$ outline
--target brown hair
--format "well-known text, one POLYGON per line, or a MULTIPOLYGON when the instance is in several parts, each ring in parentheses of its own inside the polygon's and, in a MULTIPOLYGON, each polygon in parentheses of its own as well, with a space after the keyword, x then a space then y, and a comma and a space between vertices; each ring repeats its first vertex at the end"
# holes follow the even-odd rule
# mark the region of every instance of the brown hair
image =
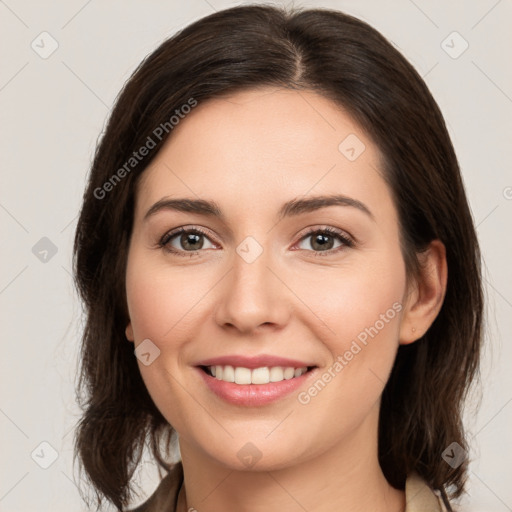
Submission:
POLYGON ((74 249, 74 268, 77 286, 85 306, 86 320, 81 349, 81 364, 77 393, 83 412, 75 437, 75 453, 95 490, 99 509, 105 497, 120 510, 128 504, 133 492, 131 481, 147 439, 160 467, 169 471, 168 456, 175 432, 155 406, 141 377, 131 343, 127 342, 124 330, 129 321, 126 302, 125 275, 137 180, 173 131, 168 128, 147 156, 128 169, 126 163, 156 130, 192 99, 198 103, 232 92, 266 85, 314 91, 342 106, 371 138, 384 156, 383 174, 391 189, 400 220, 403 253, 408 275, 417 272, 418 254, 435 238, 445 243, 449 273, 446 296, 440 313, 424 337, 411 345, 400 347, 391 375, 383 393, 379 424, 379 462, 390 485, 403 489, 407 475, 416 470, 434 490, 448 488, 453 498, 463 493, 468 459, 454 469, 442 459, 442 452, 454 441, 467 450, 461 417, 470 382, 478 375, 483 304, 478 243, 455 154, 440 110, 418 73, 382 35, 362 21, 337 11, 320 9, 291 11, 270 6, 255 5, 230 8, 200 19, 164 42, 139 65, 120 93, 95 153, 76 233, 74 249))

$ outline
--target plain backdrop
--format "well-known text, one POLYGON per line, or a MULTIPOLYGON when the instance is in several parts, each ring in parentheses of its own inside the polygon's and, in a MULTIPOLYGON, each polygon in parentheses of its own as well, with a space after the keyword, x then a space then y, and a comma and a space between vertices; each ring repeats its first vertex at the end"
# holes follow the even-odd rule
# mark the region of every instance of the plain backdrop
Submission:
MULTIPOLYGON (((142 59, 172 34, 200 17, 240 3, 227 0, 157 1, 95 0, 49 1, 0 0, 0 52, 1 166, 0 209, 1 237, 0 296, 2 339, 0 410, 0 512, 86 511, 76 489, 78 471, 73 466, 73 428, 79 416, 74 390, 82 313, 70 277, 72 241, 85 180, 98 137, 119 90, 142 59)), ((512 378, 511 374, 512 286, 511 255, 512 179, 511 170, 512 58, 512 2, 508 0, 452 1, 401 0, 384 2, 379 0, 295 2, 295 6, 336 8, 363 19, 383 33, 413 64, 426 81, 443 112, 456 149, 483 252, 487 308, 486 334, 480 408, 466 413, 472 448, 468 495, 463 502, 465 511, 503 512, 512 510, 510 468, 512 461, 512 378)), ((146 461, 137 477, 145 496, 159 483, 153 466, 146 461)))

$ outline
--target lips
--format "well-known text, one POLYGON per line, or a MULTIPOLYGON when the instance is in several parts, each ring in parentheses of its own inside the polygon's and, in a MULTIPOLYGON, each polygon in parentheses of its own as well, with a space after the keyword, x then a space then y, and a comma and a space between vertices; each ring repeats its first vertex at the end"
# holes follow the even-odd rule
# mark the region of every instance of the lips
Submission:
POLYGON ((309 380, 317 367, 309 362, 276 356, 265 355, 253 356, 232 355, 206 359, 199 362, 196 366, 203 381, 211 392, 218 397, 234 405, 245 406, 262 406, 281 399, 296 391, 309 380), (226 375, 225 371, 229 371, 230 377, 226 375))

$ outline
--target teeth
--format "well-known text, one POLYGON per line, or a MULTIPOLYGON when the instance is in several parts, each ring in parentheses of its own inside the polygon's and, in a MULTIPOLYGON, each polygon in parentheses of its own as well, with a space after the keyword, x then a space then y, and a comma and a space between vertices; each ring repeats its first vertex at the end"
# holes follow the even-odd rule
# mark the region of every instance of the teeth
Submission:
MULTIPOLYGON (((263 368, 258 368, 251 371, 247 369, 244 368, 244 370, 248 370, 251 375, 251 383, 254 384, 264 384, 269 383, 269 368, 267 367, 261 367, 263 368)), ((240 370, 243 368, 239 368, 240 370)))
POLYGON ((294 378, 295 370, 295 369, 291 367, 286 367, 288 368, 285 368, 283 373, 284 375, 284 379, 288 380, 292 378, 294 378))
POLYGON ((233 367, 228 365, 223 368, 222 373, 222 380, 226 381, 227 382, 235 382, 235 372, 233 367))
POLYGON ((234 371, 235 381, 236 384, 251 384, 251 370, 246 368, 241 367, 237 367, 234 371))
POLYGON ((217 365, 208 367, 209 373, 218 380, 222 380, 226 382, 235 383, 240 385, 255 384, 267 384, 271 382, 278 382, 298 377, 307 372, 307 367, 296 368, 290 367, 261 367, 252 370, 244 367, 235 367, 228 365, 225 366, 217 365))

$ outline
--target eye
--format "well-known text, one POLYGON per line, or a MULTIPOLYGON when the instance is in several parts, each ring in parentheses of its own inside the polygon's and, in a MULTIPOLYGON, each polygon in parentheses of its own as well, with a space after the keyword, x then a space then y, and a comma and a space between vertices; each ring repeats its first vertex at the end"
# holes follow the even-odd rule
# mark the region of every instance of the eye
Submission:
MULTIPOLYGON (((197 255, 201 249, 217 248, 218 246, 211 242, 207 232, 198 227, 189 228, 181 227, 168 232, 164 235, 159 242, 159 246, 169 252, 181 256, 187 256, 191 257, 197 255), (211 245, 205 247, 205 239, 211 245)), ((336 253, 345 248, 354 246, 354 241, 346 235, 343 231, 329 227, 319 228, 309 230, 300 240, 298 245, 303 244, 308 238, 312 239, 308 242, 309 247, 300 247, 298 249, 312 251, 314 256, 327 256, 336 253)))
POLYGON ((189 228, 181 227, 165 234, 160 240, 159 245, 166 250, 172 253, 182 256, 193 256, 201 249, 215 248, 216 247, 209 239, 206 232, 197 227, 189 228), (205 240, 207 240, 211 247, 205 247, 205 240))
POLYGON ((354 242, 343 232, 334 228, 326 227, 327 228, 314 229, 307 232, 301 239, 300 244, 310 238, 310 242, 305 244, 310 246, 308 247, 299 247, 300 249, 313 250, 315 256, 319 256, 330 255, 344 249, 346 247, 354 247, 354 242), (340 245, 335 246, 336 241, 338 241, 340 245))

